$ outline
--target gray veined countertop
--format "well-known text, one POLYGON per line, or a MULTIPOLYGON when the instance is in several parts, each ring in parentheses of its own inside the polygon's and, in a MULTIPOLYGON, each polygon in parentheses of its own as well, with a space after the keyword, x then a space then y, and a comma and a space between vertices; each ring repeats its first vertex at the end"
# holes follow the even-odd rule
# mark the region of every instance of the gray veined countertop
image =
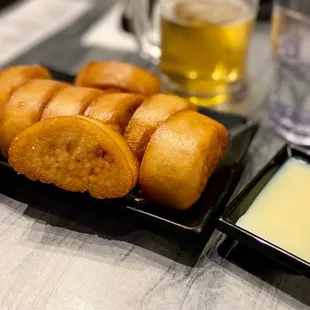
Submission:
MULTIPOLYGON (((162 309, 247 310, 264 309, 269 310, 310 309, 310 281, 305 278, 270 267, 269 262, 250 252, 245 257, 237 253, 230 253, 229 259, 223 259, 216 251, 221 236, 216 233, 194 266, 192 266, 193 258, 187 250, 186 240, 172 239, 143 227, 135 228, 135 220, 124 217, 117 221, 107 213, 100 224, 92 218, 88 218, 79 206, 72 206, 66 210, 66 201, 49 201, 43 202, 35 197, 27 204, 0 194, 0 309, 42 310, 47 309, 95 309, 114 310, 162 309), (253 259, 257 264, 255 268, 248 263, 253 259), (67 215, 75 214, 74 218, 67 215)), ((249 67, 251 82, 251 92, 247 100, 234 106, 233 110, 253 115, 261 120, 262 126, 251 147, 249 160, 239 186, 239 191, 269 159, 280 149, 284 142, 268 128, 267 115, 268 94, 271 84, 271 64, 269 52, 269 24, 259 24, 256 28, 251 48, 249 67)), ((15 59, 12 63, 34 62, 38 60, 61 70, 73 72, 84 62, 92 59, 116 58, 142 64, 136 55, 81 46, 80 37, 93 22, 102 15, 113 1, 94 2, 92 8, 68 27, 15 59)))

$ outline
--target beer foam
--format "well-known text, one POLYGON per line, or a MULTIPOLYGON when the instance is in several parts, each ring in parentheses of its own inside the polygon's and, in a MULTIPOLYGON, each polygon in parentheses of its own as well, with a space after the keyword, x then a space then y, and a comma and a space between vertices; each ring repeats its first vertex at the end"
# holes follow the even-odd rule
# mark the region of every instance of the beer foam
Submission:
POLYGON ((197 25, 206 23, 209 24, 229 26, 246 22, 254 18, 255 10, 250 7, 244 0, 194 0, 190 1, 184 0, 177 0, 173 1, 164 1, 162 5, 162 14, 164 18, 172 21, 175 23, 183 25, 197 25))

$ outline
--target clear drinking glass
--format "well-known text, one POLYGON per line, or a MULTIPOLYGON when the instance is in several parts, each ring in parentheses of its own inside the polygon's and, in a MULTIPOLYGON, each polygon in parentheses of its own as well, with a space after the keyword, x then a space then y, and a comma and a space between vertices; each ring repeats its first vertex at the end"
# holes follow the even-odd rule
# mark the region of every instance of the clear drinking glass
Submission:
POLYGON ((278 0, 274 2, 272 28, 272 43, 273 57, 275 68, 275 81, 271 97, 269 116, 272 127, 280 134, 289 141, 301 145, 310 145, 310 5, 309 1, 299 0, 278 0))
POLYGON ((140 49, 141 55, 159 64, 162 81, 168 89, 182 94, 197 102, 198 99, 207 98, 204 102, 208 105, 227 101, 231 94, 243 88, 246 78, 246 63, 250 39, 258 8, 258 0, 162 0, 155 1, 133 0, 134 24, 134 30, 140 49))

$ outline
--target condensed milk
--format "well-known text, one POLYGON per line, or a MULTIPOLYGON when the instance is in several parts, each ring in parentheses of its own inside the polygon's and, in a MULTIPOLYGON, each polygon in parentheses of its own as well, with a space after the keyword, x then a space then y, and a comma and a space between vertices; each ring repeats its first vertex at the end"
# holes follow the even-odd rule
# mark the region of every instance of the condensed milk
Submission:
POLYGON ((266 185, 256 198, 246 213, 237 221, 236 225, 265 240, 309 262, 310 262, 310 164, 298 159, 291 158, 284 164, 266 185))

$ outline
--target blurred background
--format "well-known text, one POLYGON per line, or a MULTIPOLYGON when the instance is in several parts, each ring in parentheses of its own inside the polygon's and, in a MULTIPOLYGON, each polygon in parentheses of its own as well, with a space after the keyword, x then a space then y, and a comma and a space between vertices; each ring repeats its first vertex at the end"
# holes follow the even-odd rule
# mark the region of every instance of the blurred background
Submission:
MULTIPOLYGON (((35 57, 50 64, 50 53, 61 52, 66 48, 66 55, 74 52, 69 50, 69 45, 73 48, 77 43, 72 41, 80 40, 79 48, 72 57, 76 60, 82 60, 82 53, 86 54, 86 47, 91 46, 96 58, 96 48, 105 48, 103 58, 121 58, 126 57, 128 62, 133 62, 130 54, 124 56, 123 52, 137 51, 137 45, 131 32, 132 0, 57 0, 53 1, 41 0, 1 0, 0 5, 0 38, 1 46, 0 65, 11 61, 20 63, 19 56, 29 51, 32 56, 23 57, 23 61, 28 59, 33 62, 35 57), (61 45, 55 43, 52 37, 56 34, 66 36, 67 40, 61 45), (41 44, 40 55, 36 54, 35 50, 29 50, 41 44), (37 39, 35 32, 41 32, 37 39), (114 49, 111 53, 108 48, 114 49)), ((272 7, 272 0, 261 0, 258 16, 258 20, 264 22, 270 22, 272 7)), ((63 70, 69 67, 60 59, 54 59, 53 64, 59 69, 63 70)), ((76 67, 70 62, 72 70, 76 72, 76 67)), ((156 1, 150 0, 150 6, 156 1)))
MULTIPOLYGON (((261 8, 259 14, 259 19, 263 20, 267 20, 270 19, 271 11, 272 0, 261 0, 261 8)), ((0 4, 0 9, 2 9, 10 5, 19 1, 21 0, 2 0, 0 4)), ((128 11, 126 15, 125 13, 125 18, 121 21, 125 24, 123 25, 125 29, 128 29, 128 23, 127 25, 128 19, 126 18, 130 17, 130 13, 128 11)), ((130 4, 131 0, 124 0, 128 6, 130 4)), ((86 2, 90 0, 84 0, 86 2)))
MULTIPOLYGON (((85 63, 92 60, 118 60, 132 63, 152 71, 158 69, 153 64, 139 56, 139 47, 132 31, 132 19, 133 13, 132 0, 22 0, 3 0, 0 5, 0 39, 1 45, 0 66, 28 63, 40 63, 60 71, 73 74, 85 63)), ((215 108, 227 111, 254 115, 261 120, 262 126, 270 126, 270 116, 275 127, 281 127, 280 121, 290 118, 291 124, 285 137, 292 141, 310 145, 310 128, 307 124, 310 118, 310 113, 308 109, 310 98, 308 90, 308 78, 305 71, 308 66, 308 59, 305 53, 308 48, 308 24, 298 19, 293 23, 288 22, 288 17, 278 19, 278 23, 270 24, 272 11, 273 1, 267 0, 261 0, 257 13, 258 17, 250 41, 246 67, 248 87, 246 97, 237 98, 238 104, 219 105, 215 108), (278 58, 278 81, 274 82, 274 70, 275 58, 272 54, 273 45, 271 35, 272 31, 277 35, 280 23, 285 26, 292 24, 303 35, 298 39, 294 29, 285 34, 285 41, 278 58), (297 123, 301 124, 303 131, 295 134, 300 136, 301 140, 293 140, 289 135, 297 123), (293 53, 295 58, 299 49, 302 53, 297 63, 289 53, 293 53), (274 103, 270 114, 270 102, 274 103), (273 90, 275 95, 269 100, 273 90), (294 90, 298 89, 298 97, 294 90), (297 76, 302 77, 301 81, 297 76)), ((276 0, 274 4, 289 5, 308 3, 301 0, 276 0)), ((149 11, 156 1, 152 0, 145 0, 149 5, 149 11)), ((232 41, 238 41, 237 34, 232 41)), ((209 54, 205 58, 209 60, 209 54)))

